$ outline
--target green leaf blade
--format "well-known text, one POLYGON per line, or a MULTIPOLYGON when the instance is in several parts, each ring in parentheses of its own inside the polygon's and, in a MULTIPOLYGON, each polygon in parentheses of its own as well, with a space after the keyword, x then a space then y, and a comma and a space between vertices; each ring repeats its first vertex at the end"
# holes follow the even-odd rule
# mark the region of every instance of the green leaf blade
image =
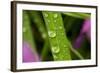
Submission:
POLYGON ((31 29, 29 15, 28 17, 27 11, 23 11, 23 32, 22 30, 23 34, 23 41, 25 41, 30 44, 30 45, 34 50, 35 48, 34 39, 32 34, 32 30, 31 29))
POLYGON ((49 39, 51 47, 52 55, 53 53, 54 60, 59 60, 57 61, 62 60, 71 60, 70 52, 70 48, 68 44, 66 43, 69 41, 67 41, 64 29, 62 18, 60 13, 56 12, 43 12, 43 14, 46 25, 48 32, 49 39))

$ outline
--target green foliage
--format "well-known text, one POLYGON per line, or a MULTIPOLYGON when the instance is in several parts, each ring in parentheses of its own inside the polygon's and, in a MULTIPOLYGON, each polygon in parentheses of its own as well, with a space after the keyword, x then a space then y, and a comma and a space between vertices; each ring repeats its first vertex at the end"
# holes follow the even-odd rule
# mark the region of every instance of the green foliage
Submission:
POLYGON ((90 46, 88 45, 87 44, 87 40, 84 45, 84 42, 83 45, 80 49, 76 50, 73 46, 72 44, 76 37, 79 33, 81 29, 83 21, 87 18, 90 17, 90 14, 85 13, 71 12, 60 12, 44 11, 37 11, 27 10, 23 10, 23 40, 27 42, 31 45, 32 45, 32 48, 35 48, 38 52, 39 50, 38 54, 40 55, 42 61, 53 61, 51 60, 57 61, 72 60, 76 60, 89 59, 90 57, 90 47, 87 48, 87 46, 90 46), (87 53, 86 50, 86 49, 88 49, 87 53), (87 54, 84 53, 86 52, 87 54))
POLYGON ((78 18, 83 19, 90 17, 90 15, 86 13, 73 12, 64 12, 64 14, 70 16, 78 18))
POLYGON ((42 36, 43 39, 44 37, 44 40, 47 36, 46 28, 44 27, 44 23, 42 18, 40 14, 40 12, 36 11, 30 11, 28 12, 30 16, 32 19, 32 20, 36 25, 38 29, 42 36))
MULTIPOLYGON (((45 56, 46 56, 48 52, 49 40, 48 42, 47 32, 45 26, 45 24, 43 20, 40 12, 36 11, 28 11, 29 16, 30 16, 32 22, 33 20, 34 24, 35 26, 36 24, 36 28, 37 27, 39 31, 42 36, 42 37, 44 40, 44 44, 42 48, 41 47, 42 51, 41 54, 42 60, 45 60, 45 56)), ((33 25, 33 24, 32 23, 32 25, 33 25)))
POLYGON ((60 13, 58 12, 43 12, 43 16, 45 21, 48 33, 49 39, 50 44, 52 53, 54 58, 54 60, 71 60, 70 49, 70 47, 68 43, 68 39, 66 37, 64 28, 63 23, 63 21, 60 13))
POLYGON ((27 11, 23 11, 23 31, 22 29, 23 35, 23 40, 31 45, 31 47, 35 49, 34 38, 32 34, 32 30, 30 24, 31 24, 30 21, 29 17, 27 13, 27 11))

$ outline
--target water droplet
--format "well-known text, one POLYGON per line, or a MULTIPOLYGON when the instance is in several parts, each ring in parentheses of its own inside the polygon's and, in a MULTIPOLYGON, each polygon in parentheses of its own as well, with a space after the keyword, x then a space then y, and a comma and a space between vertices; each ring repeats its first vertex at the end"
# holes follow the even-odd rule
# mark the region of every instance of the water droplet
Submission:
POLYGON ((61 25, 59 28, 60 29, 62 29, 61 25))
POLYGON ((47 13, 43 14, 46 16, 44 17, 48 17, 48 14, 47 13))
POLYGON ((50 20, 47 21, 50 23, 50 20))
POLYGON ((49 37, 54 38, 52 37, 56 37, 56 32, 52 31, 49 31, 48 33, 49 37))
POLYGON ((61 35, 64 35, 64 33, 61 33, 61 35))
POLYGON ((23 31, 24 32, 26 32, 26 28, 24 26, 23 31))
POLYGON ((55 55, 53 55, 54 59, 55 59, 59 58, 55 55))
POLYGON ((66 47, 66 45, 63 46, 66 47))
POLYGON ((60 52, 60 48, 55 46, 53 47, 52 48, 53 53, 59 53, 60 52))
POLYGON ((65 45, 64 46, 65 48, 69 48, 65 45))
POLYGON ((58 14, 54 14, 54 18, 57 18, 58 16, 58 14))
POLYGON ((45 38, 46 38, 46 34, 42 34, 42 37, 45 38))
POLYGON ((56 20, 53 21, 56 22, 56 20))

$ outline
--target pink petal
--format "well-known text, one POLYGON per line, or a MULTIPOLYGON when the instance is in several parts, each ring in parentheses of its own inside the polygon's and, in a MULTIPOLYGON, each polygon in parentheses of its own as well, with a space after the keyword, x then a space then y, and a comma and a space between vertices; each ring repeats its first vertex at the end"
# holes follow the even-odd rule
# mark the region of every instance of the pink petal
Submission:
POLYGON ((28 43, 24 42, 23 43, 23 62, 35 62, 39 61, 39 57, 38 56, 34 50, 35 49, 32 49, 28 43))

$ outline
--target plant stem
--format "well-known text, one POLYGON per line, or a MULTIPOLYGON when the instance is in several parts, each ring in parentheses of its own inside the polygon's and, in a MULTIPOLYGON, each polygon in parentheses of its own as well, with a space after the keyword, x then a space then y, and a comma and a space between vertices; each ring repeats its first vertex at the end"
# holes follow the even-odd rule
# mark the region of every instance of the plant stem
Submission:
POLYGON ((46 25, 48 33, 49 40, 51 48, 51 49, 53 56, 54 60, 58 61, 63 60, 71 60, 70 50, 70 46, 68 44, 68 39, 66 37, 64 28, 63 23, 63 21, 60 13, 58 12, 43 12, 42 11, 43 15, 46 25))

